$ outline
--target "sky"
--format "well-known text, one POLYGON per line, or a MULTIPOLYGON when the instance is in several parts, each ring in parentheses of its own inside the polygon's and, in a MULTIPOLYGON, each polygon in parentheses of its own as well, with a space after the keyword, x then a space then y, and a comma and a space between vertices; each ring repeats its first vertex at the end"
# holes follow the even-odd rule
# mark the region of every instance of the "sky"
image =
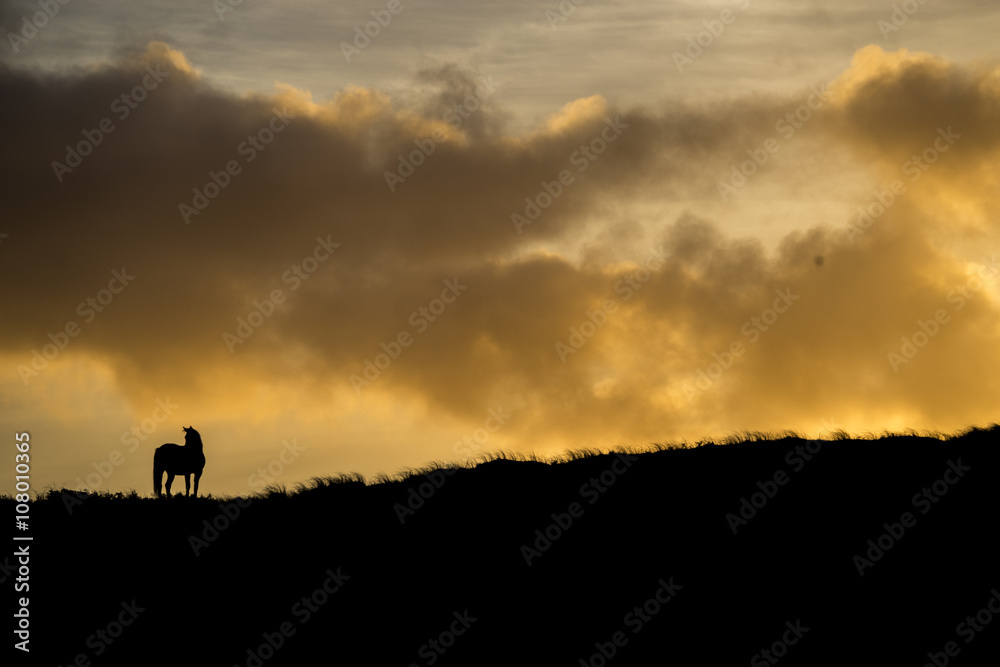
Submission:
POLYGON ((154 447, 182 440, 185 425, 202 433, 207 461, 201 493, 240 494, 344 472, 393 475, 436 462, 466 462, 495 450, 551 456, 573 449, 695 442, 745 431, 860 434, 905 429, 946 433, 995 422, 1000 391, 1000 232, 997 198, 1000 139, 1000 2, 610 2, 486 3, 396 0, 368 2, 0 2, 0 119, 5 130, 0 233, 0 425, 8 434, 30 432, 33 487, 149 492, 154 447))

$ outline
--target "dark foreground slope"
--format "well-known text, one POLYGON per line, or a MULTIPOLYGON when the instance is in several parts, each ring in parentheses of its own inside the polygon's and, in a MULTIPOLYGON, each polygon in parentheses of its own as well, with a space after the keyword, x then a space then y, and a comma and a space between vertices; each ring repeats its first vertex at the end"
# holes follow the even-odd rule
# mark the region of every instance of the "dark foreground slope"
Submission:
POLYGON ((911 437, 815 443, 789 439, 648 453, 633 458, 603 454, 559 464, 500 462, 378 485, 344 482, 250 501, 121 499, 52 494, 32 505, 31 654, 38 664, 343 665, 853 665, 996 664, 1000 632, 1000 573, 997 555, 1000 427, 943 441, 911 437))

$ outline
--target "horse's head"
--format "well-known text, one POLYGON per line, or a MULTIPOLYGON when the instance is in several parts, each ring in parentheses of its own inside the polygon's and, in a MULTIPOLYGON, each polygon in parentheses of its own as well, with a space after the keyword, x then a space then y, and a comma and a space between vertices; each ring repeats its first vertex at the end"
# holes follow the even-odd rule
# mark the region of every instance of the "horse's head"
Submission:
POLYGON ((202 446, 201 435, 192 427, 183 427, 183 431, 185 432, 185 445, 202 446))

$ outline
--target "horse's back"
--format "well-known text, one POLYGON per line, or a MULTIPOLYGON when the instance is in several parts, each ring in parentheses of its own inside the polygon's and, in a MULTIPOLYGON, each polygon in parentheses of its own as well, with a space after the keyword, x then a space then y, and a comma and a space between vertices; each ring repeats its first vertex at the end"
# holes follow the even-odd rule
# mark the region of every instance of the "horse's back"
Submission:
POLYGON ((168 471, 176 474, 195 473, 204 468, 206 460, 203 452, 187 447, 173 443, 166 443, 156 448, 154 455, 154 461, 159 461, 168 471))

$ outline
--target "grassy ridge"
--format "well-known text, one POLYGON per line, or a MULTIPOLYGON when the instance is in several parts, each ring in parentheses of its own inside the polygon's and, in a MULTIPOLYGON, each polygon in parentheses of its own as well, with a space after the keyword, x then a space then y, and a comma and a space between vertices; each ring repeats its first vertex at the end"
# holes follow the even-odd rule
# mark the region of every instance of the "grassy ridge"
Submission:
POLYGON ((972 665, 1000 646, 1000 621, 970 635, 959 623, 985 606, 1000 578, 995 540, 1000 426, 947 437, 904 434, 808 441, 792 435, 743 434, 723 444, 663 447, 647 452, 577 452, 548 463, 500 453, 461 469, 434 466, 368 482, 354 474, 321 478, 292 492, 277 488, 250 498, 151 499, 133 493, 80 496, 67 490, 50 491, 30 508, 35 532, 32 567, 33 654, 51 664, 70 664, 81 654, 93 664, 184 664, 257 665, 327 663, 368 665, 607 664, 775 664, 858 664, 924 664, 953 641, 963 664, 972 665), (133 601, 141 610, 126 628, 110 627, 133 601))

